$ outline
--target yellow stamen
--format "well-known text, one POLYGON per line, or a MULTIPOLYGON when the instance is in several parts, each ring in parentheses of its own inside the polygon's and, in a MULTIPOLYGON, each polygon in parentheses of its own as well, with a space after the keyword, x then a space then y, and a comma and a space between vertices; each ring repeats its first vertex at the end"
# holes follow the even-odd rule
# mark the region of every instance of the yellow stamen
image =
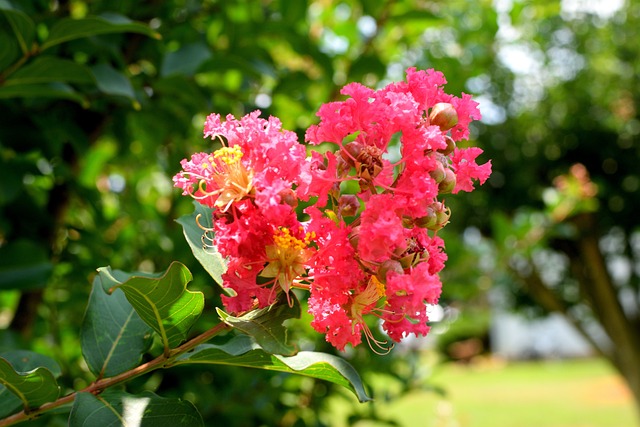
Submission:
POLYGON ((306 273, 306 265, 311 255, 309 245, 315 237, 315 233, 306 233, 304 239, 299 239, 292 235, 290 230, 285 227, 280 227, 273 235, 274 244, 270 245, 265 248, 266 254, 269 262, 260 274, 263 277, 270 277, 275 278, 279 286, 288 294, 294 280, 306 273))
POLYGON ((224 212, 235 202, 239 201, 252 192, 253 188, 253 171, 247 170, 240 160, 243 156, 242 149, 238 145, 231 147, 223 147, 215 151, 208 159, 210 163, 202 163, 203 170, 211 168, 212 173, 208 180, 203 179, 198 188, 202 198, 218 195, 214 205, 219 208, 224 212), (214 183, 206 182, 212 179, 214 183))
POLYGON ((362 292, 353 296, 350 309, 352 317, 354 321, 352 327, 354 332, 357 324, 360 324, 364 335, 370 348, 377 354, 382 355, 389 353, 394 346, 386 347, 387 342, 375 339, 370 329, 364 320, 363 316, 368 313, 375 310, 379 300, 385 297, 385 286, 375 276, 371 276, 368 284, 362 292))
POLYGON ((238 163, 243 156, 243 153, 240 147, 236 145, 231 147, 225 147, 221 148, 214 152, 214 158, 219 159, 228 165, 232 165, 233 164, 238 163))

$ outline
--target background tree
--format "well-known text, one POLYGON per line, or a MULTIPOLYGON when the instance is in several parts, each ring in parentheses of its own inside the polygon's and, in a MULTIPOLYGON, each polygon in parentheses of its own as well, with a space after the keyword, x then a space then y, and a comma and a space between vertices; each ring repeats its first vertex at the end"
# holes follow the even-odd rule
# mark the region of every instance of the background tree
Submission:
MULTIPOLYGON (((449 93, 469 92, 479 96, 485 119, 474 128, 477 141, 493 161, 495 172, 488 185, 464 200, 451 199, 454 212, 450 231, 476 227, 496 250, 496 267, 483 274, 506 286, 515 304, 535 301, 540 308, 565 314, 622 373, 637 399, 640 394, 638 314, 639 236, 635 213, 639 199, 638 146, 638 4, 609 2, 600 9, 580 9, 571 2, 468 2, 247 0, 242 2, 173 0, 161 2, 53 1, 0 1, 0 165, 3 174, 0 183, 0 348, 31 348, 60 360, 66 385, 86 381, 77 344, 77 324, 89 292, 89 278, 97 266, 148 271, 162 268, 177 258, 195 272, 195 285, 209 295, 217 294, 194 261, 174 219, 192 210, 188 201, 180 200, 170 181, 182 158, 208 147, 201 139, 201 123, 210 111, 240 115, 258 108, 283 119, 284 127, 297 131, 301 140, 319 105, 338 97, 338 88, 352 80, 372 86, 401 78, 406 66, 440 69, 447 76, 449 93), (544 190, 575 163, 583 163, 597 187, 598 210, 591 207, 558 223, 551 215, 553 202, 545 207, 544 190), (103 32, 77 32, 74 38, 57 37, 66 19, 100 16, 103 32), (599 324, 609 340, 592 338, 593 324, 599 324)), ((283 382, 280 390, 297 389, 299 379, 281 379, 221 370, 200 370, 176 387, 168 387, 171 372, 129 385, 139 389, 158 387, 200 401, 205 416, 228 417, 224 423, 253 424, 266 420, 302 419, 309 424, 323 421, 308 406, 330 391, 317 383, 288 400, 273 398, 268 381, 283 382), (246 385, 265 392, 247 402, 246 385), (220 384, 235 384, 230 394, 219 394, 220 384)), ((477 267, 452 253, 445 279, 445 301, 473 295, 487 281, 474 279, 477 267)), ((376 360, 392 373, 404 371, 394 359, 376 360)))

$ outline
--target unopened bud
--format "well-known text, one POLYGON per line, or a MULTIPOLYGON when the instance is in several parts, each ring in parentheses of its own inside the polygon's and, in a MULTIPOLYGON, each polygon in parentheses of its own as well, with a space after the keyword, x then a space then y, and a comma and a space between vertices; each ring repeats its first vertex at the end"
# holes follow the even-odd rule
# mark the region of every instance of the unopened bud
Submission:
POLYGON ((437 221, 436 225, 438 229, 442 228, 447 224, 448 224, 451 213, 450 209, 446 207, 442 203, 442 209, 436 211, 437 221))
POLYGON ((437 216, 436 211, 431 207, 427 207, 427 215, 423 217, 414 220, 415 225, 422 228, 432 229, 436 224, 437 220, 437 216))
POLYGON ((437 164, 436 169, 433 170, 429 172, 430 175, 438 185, 440 183, 445 179, 446 175, 446 172, 444 164, 438 160, 437 164))
POLYGON ((428 229, 433 231, 437 231, 445 226, 448 222, 451 214, 450 209, 441 202, 433 202, 427 209, 427 215, 421 218, 415 220, 415 224, 420 227, 428 229))
POLYGON ((351 232, 348 237, 349 241, 353 248, 357 251, 359 240, 360 235, 359 237, 360 226, 357 226, 353 227, 351 232))
POLYGON ((401 263, 395 260, 386 260, 380 265, 376 274, 376 278, 382 283, 386 285, 387 275, 389 272, 393 271, 399 274, 404 274, 404 271, 402 267, 401 263))
POLYGON ((421 252, 415 252, 409 253, 400 259, 399 261, 401 265, 404 269, 408 269, 417 265, 421 263, 429 260, 429 255, 428 251, 423 251, 421 252))
POLYGON ((447 145, 445 149, 439 150, 439 152, 446 156, 450 155, 454 150, 456 147, 455 141, 449 136, 448 135, 444 137, 447 145))
POLYGON ((430 124, 438 126, 443 132, 447 131, 457 125, 458 121, 458 116, 456 111, 452 104, 448 103, 439 103, 434 105, 431 111, 429 116, 430 124))
POLYGON ((446 169, 445 175, 445 179, 439 183, 438 188, 439 194, 447 194, 451 193, 454 189, 456 185, 456 176, 452 169, 446 169))
POLYGON ((281 199, 281 202, 290 206, 293 208, 296 208, 298 204, 298 199, 294 191, 290 189, 287 189, 280 192, 279 195, 281 199))
POLYGON ((340 214, 344 217, 348 217, 356 215, 360 207, 360 202, 357 196, 348 194, 340 196, 338 206, 339 204, 339 210, 340 214))

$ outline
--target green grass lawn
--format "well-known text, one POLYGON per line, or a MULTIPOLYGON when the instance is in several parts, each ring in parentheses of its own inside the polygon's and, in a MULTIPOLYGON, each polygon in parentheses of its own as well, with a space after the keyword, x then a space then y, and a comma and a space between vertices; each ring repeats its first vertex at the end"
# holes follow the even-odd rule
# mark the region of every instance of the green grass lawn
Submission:
MULTIPOLYGON (((419 391, 388 401, 379 398, 374 404, 377 413, 395 421, 401 426, 422 427, 631 427, 639 425, 629 392, 605 361, 596 359, 538 362, 502 363, 488 361, 468 366, 449 364, 435 367, 427 383, 431 385, 441 386, 447 393, 444 397, 428 391, 419 391)), ((346 421, 339 419, 340 409, 337 404, 336 412, 330 423, 335 426, 348 425, 346 421)), ((387 425, 366 421, 362 421, 351 425, 360 427, 387 425)), ((379 396, 386 385, 373 380, 374 391, 379 396)))

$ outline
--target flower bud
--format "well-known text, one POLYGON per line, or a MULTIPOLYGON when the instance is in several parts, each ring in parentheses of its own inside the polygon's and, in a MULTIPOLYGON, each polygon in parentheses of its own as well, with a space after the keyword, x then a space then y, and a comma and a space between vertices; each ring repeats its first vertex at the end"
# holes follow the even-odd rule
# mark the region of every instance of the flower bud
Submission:
POLYGON ((351 232, 348 237, 349 241, 353 248, 357 251, 358 247, 360 226, 356 226, 354 227, 353 227, 351 232))
POLYGON ((455 142, 450 136, 446 135, 445 138, 447 145, 445 149, 439 150, 443 155, 447 156, 451 154, 455 150, 456 146, 455 142))
POLYGON ((360 202, 357 196, 348 194, 340 195, 338 206, 339 204, 339 210, 340 214, 344 217, 348 217, 356 215, 360 207, 360 202))
POLYGON ((425 250, 418 252, 409 252, 403 257, 399 261, 402 268, 407 269, 414 267, 419 264, 423 262, 427 262, 430 257, 429 252, 425 250))
POLYGON ((458 122, 458 116, 456 111, 452 104, 446 103, 439 103, 434 105, 431 111, 429 116, 430 124, 438 126, 443 132, 447 131, 455 126, 458 122))
POLYGON ((429 172, 430 175, 438 185, 440 183, 445 179, 446 175, 446 172, 444 164, 438 160, 437 164, 436 169, 433 170, 429 172))
POLYGON ((281 202, 290 206, 293 208, 296 208, 298 204, 298 199, 294 191, 290 189, 287 189, 280 192, 279 195, 281 199, 281 202))
POLYGON ((442 208, 436 211, 436 215, 437 219, 436 224, 437 229, 436 230, 444 227, 449 221, 450 215, 451 217, 451 212, 449 208, 445 207, 444 204, 440 203, 442 208))
POLYGON ((376 274, 376 278, 382 283, 386 285, 387 275, 390 271, 394 271, 399 274, 404 274, 404 271, 400 262, 391 259, 385 261, 380 265, 376 274))
POLYGON ((432 229, 436 224, 437 220, 437 216, 436 211, 431 207, 427 207, 427 215, 423 217, 415 219, 414 222, 415 225, 422 228, 432 229))
POLYGON ((448 194, 452 192, 456 185, 456 176, 452 169, 446 169, 445 176, 444 180, 439 183, 438 188, 439 194, 448 194))

